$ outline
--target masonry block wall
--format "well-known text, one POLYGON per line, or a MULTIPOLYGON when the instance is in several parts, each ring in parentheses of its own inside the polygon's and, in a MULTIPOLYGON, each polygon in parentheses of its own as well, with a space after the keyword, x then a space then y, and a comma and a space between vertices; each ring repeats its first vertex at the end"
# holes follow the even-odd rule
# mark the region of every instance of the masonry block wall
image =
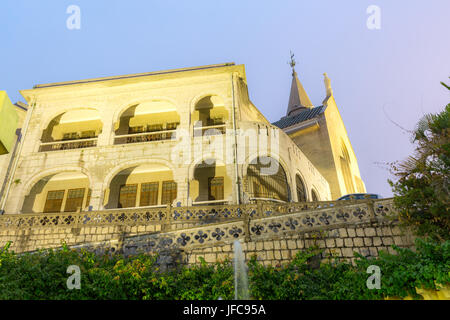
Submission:
MULTIPOLYGON (((251 218, 248 212, 254 212, 253 207, 247 205, 241 208, 242 216, 236 216, 238 206, 226 220, 178 221, 167 220, 159 221, 155 220, 137 225, 128 225, 124 223, 137 213, 130 210, 127 217, 124 213, 118 214, 119 222, 123 220, 122 224, 86 226, 82 224, 65 225, 61 221, 68 221, 68 216, 60 221, 57 225, 43 225, 43 217, 32 227, 25 227, 32 220, 19 220, 23 226, 11 228, 5 228, 5 216, 0 223, 0 247, 11 241, 11 249, 18 253, 35 251, 39 249, 60 247, 63 240, 70 247, 82 247, 99 252, 107 248, 129 256, 140 252, 147 253, 176 252, 179 258, 177 263, 190 264, 199 263, 202 256, 208 264, 233 258, 233 245, 236 240, 241 242, 247 260, 254 255, 264 264, 274 266, 288 262, 300 251, 313 246, 324 248, 323 259, 330 255, 353 261, 355 251, 366 257, 377 257, 381 249, 393 253, 392 244, 402 247, 414 247, 414 239, 408 231, 400 229, 397 222, 381 215, 390 202, 383 201, 376 204, 363 202, 355 204, 308 211, 303 211, 297 208, 293 213, 283 214, 273 212, 273 207, 267 207, 251 218), (372 215, 368 214, 374 207, 378 209, 372 215), (269 217, 266 212, 272 212, 269 217)), ((79 218, 88 219, 87 215, 81 214, 79 218)), ((92 217, 98 217, 98 213, 92 213, 92 217)), ((49 216, 49 221, 56 218, 49 216)), ((294 204, 288 207, 293 209, 294 204)), ((16 219, 21 219, 19 214, 16 219)))
MULTIPOLYGON (((414 237, 406 231, 401 229, 397 224, 391 224, 387 223, 378 225, 370 224, 365 224, 356 226, 352 225, 339 228, 300 233, 294 235, 264 240, 251 241, 242 243, 242 248, 245 254, 246 260, 250 260, 252 256, 256 256, 258 261, 266 265, 270 265, 275 266, 287 263, 293 259, 298 252, 310 247, 315 246, 325 249, 322 255, 322 259, 326 259, 330 254, 352 262, 355 260, 354 252, 357 252, 366 257, 377 257, 381 250, 391 253, 395 252, 391 246, 394 245, 405 248, 414 248, 414 237)), ((188 264, 198 264, 200 256, 204 258, 206 262, 211 263, 228 259, 232 260, 234 255, 233 250, 233 244, 225 244, 220 246, 198 248, 185 252, 186 258, 188 264)))

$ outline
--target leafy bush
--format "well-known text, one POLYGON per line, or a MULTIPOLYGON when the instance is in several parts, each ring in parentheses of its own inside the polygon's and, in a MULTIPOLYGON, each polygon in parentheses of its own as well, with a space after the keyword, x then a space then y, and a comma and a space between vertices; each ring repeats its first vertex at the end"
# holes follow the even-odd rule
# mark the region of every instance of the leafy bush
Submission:
MULTIPOLYGON (((83 299, 172 299, 202 300, 211 299, 234 299, 234 280, 232 263, 228 260, 208 265, 203 259, 199 265, 161 272, 156 262, 156 256, 142 255, 126 258, 116 254, 99 255, 83 250, 72 250, 65 246, 60 250, 43 250, 37 253, 18 255, 9 250, 8 244, 0 252, 0 299, 48 299, 52 300, 83 299), (66 284, 67 278, 71 275, 66 272, 68 265, 79 265, 81 272, 81 290, 68 290, 66 284)), ((450 285, 450 241, 442 243, 417 239, 415 251, 394 247, 397 252, 395 255, 384 252, 376 259, 369 259, 356 254, 356 261, 354 265, 331 257, 317 268, 310 262, 321 252, 318 248, 311 248, 301 252, 287 265, 275 267, 262 265, 254 256, 248 263, 250 294, 253 299, 297 300, 302 299, 382 299, 387 296, 403 297, 410 295, 418 298, 414 287, 434 289, 436 284, 450 285), (367 289, 366 282, 369 276, 366 272, 368 265, 378 265, 381 269, 381 289, 367 289)))
MULTIPOLYGON (((450 214, 449 210, 450 196, 450 104, 448 104, 441 113, 425 115, 419 122, 412 135, 413 141, 416 146, 415 153, 403 162, 391 164, 391 170, 398 179, 396 182, 389 181, 394 190, 394 202, 403 225, 410 227, 419 236, 432 237, 441 241, 450 240, 450 214)), ((449 91, 449 87, 442 83, 449 91)))

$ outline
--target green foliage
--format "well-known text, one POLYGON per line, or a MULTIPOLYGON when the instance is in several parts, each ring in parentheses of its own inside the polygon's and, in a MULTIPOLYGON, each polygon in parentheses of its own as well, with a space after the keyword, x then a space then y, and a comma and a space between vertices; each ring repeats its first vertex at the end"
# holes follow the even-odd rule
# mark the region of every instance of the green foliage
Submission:
MULTIPOLYGON (((208 265, 203 259, 197 266, 179 268, 175 270, 161 272, 156 262, 156 256, 142 255, 126 258, 116 254, 97 255, 87 251, 69 249, 65 244, 61 250, 43 250, 37 253, 18 255, 10 251, 8 243, 0 252, 0 299, 65 299, 131 299, 147 300, 170 299, 204 300, 211 299, 234 299, 234 280, 232 264, 229 260, 208 265), (81 290, 68 290, 66 284, 67 278, 71 275, 66 272, 68 265, 79 265, 81 272, 81 290)), ((254 256, 248 263, 248 270, 251 298, 256 299, 296 300, 301 299, 382 299, 387 296, 403 297, 411 295, 417 298, 415 288, 424 288, 435 289, 436 284, 450 285, 450 241, 440 243, 418 239, 416 243, 416 251, 394 247, 398 254, 383 253, 376 259, 368 259, 356 254, 356 264, 351 264, 331 257, 317 268, 312 261, 323 252, 315 246, 298 253, 288 265, 274 267, 262 265, 254 256), (366 282, 369 275, 366 271, 369 265, 379 265, 382 274, 380 290, 366 288, 366 282)))
POLYGON ((249 264, 249 275, 252 296, 256 299, 277 299, 281 300, 316 299, 338 300, 373 299, 382 299, 386 297, 405 297, 409 295, 419 298, 414 288, 436 289, 436 283, 450 285, 450 241, 439 243, 428 240, 416 239, 416 252, 411 250, 393 246, 397 254, 389 254, 383 251, 377 259, 369 259, 355 253, 356 259, 354 265, 331 258, 328 263, 322 263, 319 269, 312 269, 308 263, 309 259, 320 252, 315 248, 298 253, 291 263, 283 267, 264 267, 253 258, 249 264), (367 288, 366 282, 369 276, 366 271, 370 265, 378 265, 381 270, 381 289, 377 290, 367 288))
POLYGON ((441 113, 425 115, 418 123, 417 127, 413 133, 413 141, 416 146, 415 154, 401 163, 395 163, 391 164, 391 170, 398 180, 394 182, 389 181, 394 193, 394 202, 403 225, 410 227, 418 236, 431 237, 442 241, 450 239, 450 214, 449 210, 450 196, 450 104, 448 104, 441 113))

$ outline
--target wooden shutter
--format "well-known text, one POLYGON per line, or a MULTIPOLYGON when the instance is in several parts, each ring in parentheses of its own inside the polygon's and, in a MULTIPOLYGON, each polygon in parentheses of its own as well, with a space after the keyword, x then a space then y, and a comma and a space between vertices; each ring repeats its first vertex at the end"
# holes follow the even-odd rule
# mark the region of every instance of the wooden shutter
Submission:
POLYGON ((223 200, 224 198, 224 178, 222 177, 211 177, 209 178, 208 179, 208 185, 209 193, 208 200, 223 200))
POLYGON ((90 138, 94 138, 95 136, 95 132, 96 134, 95 130, 91 130, 87 131, 83 131, 81 134, 81 138, 86 138, 84 139, 90 138))
POLYGON ((46 202, 44 208, 44 213, 51 213, 60 212, 65 192, 65 190, 58 190, 56 191, 50 191, 47 193, 47 197, 46 202))
POLYGON ((140 204, 140 206, 146 206, 157 205, 158 203, 158 196, 159 182, 154 182, 150 183, 145 183, 141 185, 140 204))
POLYGON ((177 184, 173 181, 164 181, 162 185, 162 197, 161 204, 170 204, 176 199, 177 195, 177 184))
POLYGON ((76 132, 73 132, 69 133, 65 133, 63 136, 63 140, 75 140, 79 138, 78 133, 76 132))
POLYGON ((138 184, 133 184, 135 185, 122 185, 120 188, 120 192, 119 199, 118 208, 122 208, 135 207, 136 205, 137 185, 138 184))
POLYGON ((67 212, 75 212, 80 208, 81 210, 82 206, 84 197, 85 189, 83 188, 79 188, 77 189, 70 189, 69 188, 67 197, 64 211, 67 212))
POLYGON ((128 133, 131 134, 141 133, 144 132, 144 127, 142 126, 137 126, 135 127, 129 127, 129 129, 128 133))

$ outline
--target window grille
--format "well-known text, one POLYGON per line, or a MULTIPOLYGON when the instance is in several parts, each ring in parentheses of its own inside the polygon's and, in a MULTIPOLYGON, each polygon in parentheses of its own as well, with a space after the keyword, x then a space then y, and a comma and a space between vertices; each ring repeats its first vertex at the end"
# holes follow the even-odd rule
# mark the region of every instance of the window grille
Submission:
POLYGON ((302 180, 299 175, 296 175, 296 186, 298 202, 305 202, 307 201, 306 192, 305 186, 302 180))
MULTIPOLYGON (((249 193, 251 197, 256 198, 260 198, 275 199, 285 201, 289 201, 289 187, 287 181, 286 175, 282 167, 278 163, 278 172, 269 175, 261 174, 261 165, 258 161, 256 164, 252 163, 248 166, 247 173, 247 184, 249 188, 249 193)), ((268 167, 268 165, 264 165, 264 167, 268 167)), ((269 161, 264 161, 265 164, 269 161)))

